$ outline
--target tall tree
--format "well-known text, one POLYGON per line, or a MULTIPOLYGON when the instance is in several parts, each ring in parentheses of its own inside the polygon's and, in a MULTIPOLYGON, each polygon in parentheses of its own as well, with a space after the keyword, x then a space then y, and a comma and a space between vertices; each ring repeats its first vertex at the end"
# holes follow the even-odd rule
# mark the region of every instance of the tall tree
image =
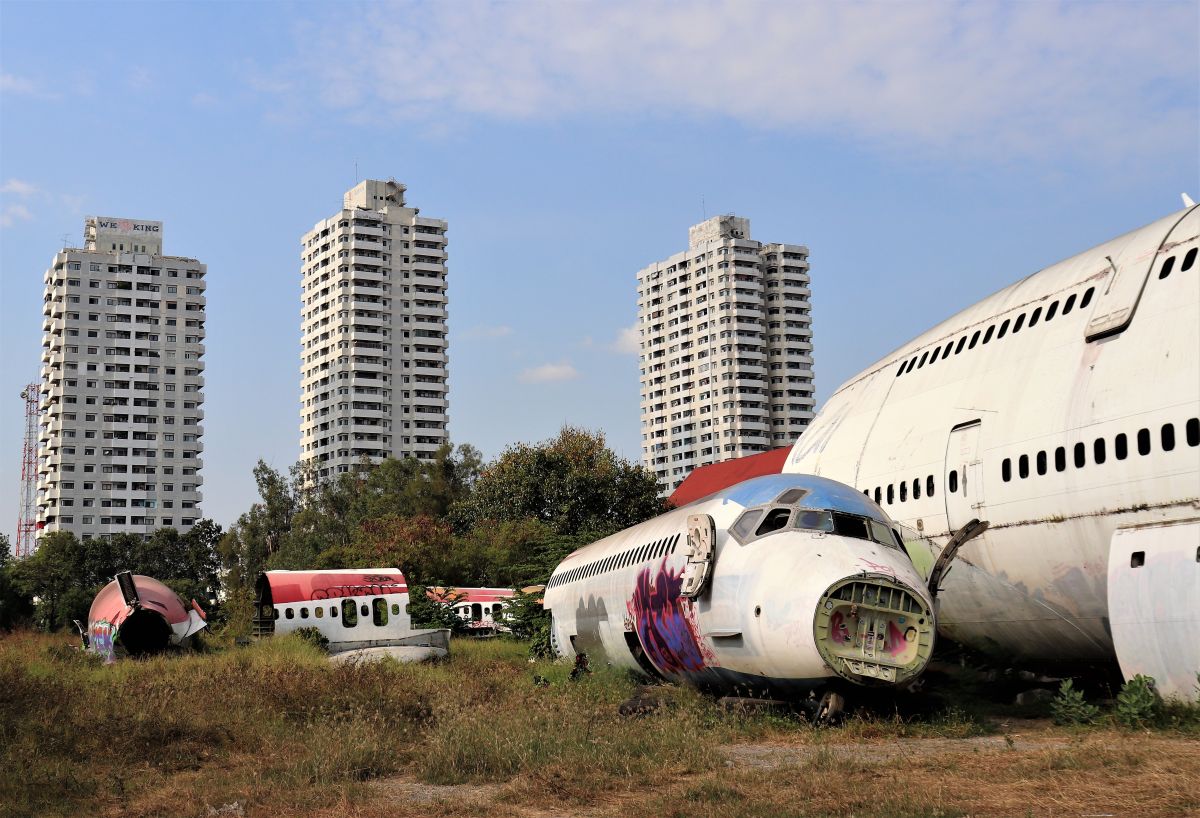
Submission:
POLYGON ((666 510, 667 506, 659 496, 659 486, 652 472, 621 457, 606 446, 605 435, 567 426, 563 428, 557 437, 536 445, 518 444, 505 450, 497 460, 486 467, 475 483, 470 497, 460 507, 461 520, 470 528, 486 520, 502 521, 530 518, 551 526, 557 533, 570 536, 591 532, 604 535, 648 519, 666 510))

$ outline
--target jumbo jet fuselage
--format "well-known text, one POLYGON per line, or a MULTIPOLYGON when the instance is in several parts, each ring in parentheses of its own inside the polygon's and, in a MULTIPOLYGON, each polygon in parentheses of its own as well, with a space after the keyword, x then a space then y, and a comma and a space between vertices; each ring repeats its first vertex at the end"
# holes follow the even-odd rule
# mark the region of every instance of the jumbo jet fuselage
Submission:
POLYGON ((1119 661, 1124 672, 1154 674, 1163 692, 1194 696, 1200 660, 1200 314, 1200 208, 1191 207, 1029 276, 947 320, 842 384, 795 445, 783 470, 821 475, 856 486, 912 531, 909 548, 917 563, 926 562, 973 517, 989 522, 986 532, 963 545, 942 585, 940 631, 960 642, 1019 659, 1052 664, 1119 661))

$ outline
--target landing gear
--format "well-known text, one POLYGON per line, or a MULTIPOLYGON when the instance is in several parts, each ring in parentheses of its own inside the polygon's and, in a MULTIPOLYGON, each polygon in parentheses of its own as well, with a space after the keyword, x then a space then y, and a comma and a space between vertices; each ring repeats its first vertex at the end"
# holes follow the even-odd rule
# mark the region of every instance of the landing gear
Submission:
POLYGON ((830 690, 826 690, 819 700, 813 716, 813 723, 822 726, 831 726, 840 723, 844 715, 845 709, 845 699, 840 693, 830 690))

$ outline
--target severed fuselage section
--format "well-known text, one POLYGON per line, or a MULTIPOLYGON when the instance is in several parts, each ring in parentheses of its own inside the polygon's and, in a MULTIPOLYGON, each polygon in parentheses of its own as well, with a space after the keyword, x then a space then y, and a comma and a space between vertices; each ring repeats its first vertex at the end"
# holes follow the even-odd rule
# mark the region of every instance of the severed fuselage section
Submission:
POLYGON ((824 478, 790 474, 754 478, 573 552, 554 572, 543 597, 553 616, 552 641, 560 656, 583 654, 651 676, 692 684, 712 691, 745 694, 801 695, 834 682, 876 686, 903 685, 918 676, 929 661, 935 636, 934 601, 903 548, 892 521, 875 503, 847 486, 824 478))
POLYGON ((121 572, 97 594, 89 611, 85 640, 88 648, 110 661, 123 656, 142 656, 157 653, 169 647, 186 645, 191 637, 206 626, 205 615, 194 600, 188 605, 169 587, 152 577, 121 572))

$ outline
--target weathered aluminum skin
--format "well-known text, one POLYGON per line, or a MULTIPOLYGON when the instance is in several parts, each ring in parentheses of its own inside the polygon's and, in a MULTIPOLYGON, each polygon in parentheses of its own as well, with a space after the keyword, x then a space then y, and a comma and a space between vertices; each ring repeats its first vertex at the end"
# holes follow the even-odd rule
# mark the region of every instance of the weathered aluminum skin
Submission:
MULTIPOLYGON (((1109 583, 1138 568, 1109 562, 1110 546, 1117 532, 1131 527, 1200 519, 1200 451, 1186 430, 1200 418, 1200 259, 1196 259, 1200 211, 1193 206, 1036 273, 950 318, 847 381, 831 398, 794 446, 784 471, 824 475, 880 496, 887 513, 928 538, 913 555, 920 565, 972 516, 991 522, 988 531, 962 548, 940 594, 940 630, 957 641, 1014 658, 1048 664, 1117 660, 1111 631, 1109 583), (1149 453, 1140 454, 1138 435, 1144 428, 1149 436, 1149 453), (911 496, 914 479, 925 489, 930 478, 936 490, 911 496), (1066 452, 1062 471, 1054 459, 1059 446, 1066 452), (1164 428, 1170 423, 1174 447, 1167 449, 1164 428), (1118 457, 1118 435, 1124 435, 1126 456, 1118 457), (958 344, 981 332, 972 349, 958 344), (1076 466, 1075 450, 1081 443, 1083 465, 1076 466), (1021 456, 1028 457, 1028 476, 1022 476, 1021 456), (1097 456, 1097 440, 1104 441, 1103 463, 1097 456), (909 490, 903 502, 897 489, 903 482, 909 490), (955 472, 957 491, 950 491, 950 472, 955 472), (1038 454, 1048 457, 1043 475, 1038 454)), ((1176 599, 1192 607, 1199 559, 1170 572, 1155 571, 1151 582, 1134 582, 1144 596, 1176 599)), ((1145 636, 1167 632, 1153 626, 1154 607, 1147 606, 1145 636)), ((1200 668, 1178 666, 1169 675, 1183 679, 1200 668)), ((1171 614, 1179 621, 1195 621, 1195 608, 1171 614)), ((1138 648, 1166 656, 1163 645, 1138 648)), ((1172 688, 1166 691, 1191 696, 1194 690, 1172 688)))
MULTIPOLYGON (((741 543, 728 529, 749 507, 770 506, 789 488, 808 492, 790 507, 798 509, 835 509, 875 520, 890 529, 894 524, 877 505, 848 487, 821 478, 804 475, 773 475, 752 479, 594 543, 568 556, 556 569, 544 593, 545 605, 553 614, 552 641, 560 656, 587 654, 588 658, 716 691, 746 693, 768 691, 792 696, 841 679, 821 655, 814 632, 818 609, 827 590, 848 576, 909 593, 919 606, 924 648, 933 648, 933 603, 918 573, 903 549, 821 531, 786 529, 741 543), (694 601, 678 593, 687 561, 685 542, 689 517, 710 515, 715 529, 715 554, 707 586, 694 601), (631 561, 626 556, 648 546, 650 553, 631 561)), ((885 684, 909 680, 923 669, 928 651, 889 678, 851 678, 858 684, 885 684)))

